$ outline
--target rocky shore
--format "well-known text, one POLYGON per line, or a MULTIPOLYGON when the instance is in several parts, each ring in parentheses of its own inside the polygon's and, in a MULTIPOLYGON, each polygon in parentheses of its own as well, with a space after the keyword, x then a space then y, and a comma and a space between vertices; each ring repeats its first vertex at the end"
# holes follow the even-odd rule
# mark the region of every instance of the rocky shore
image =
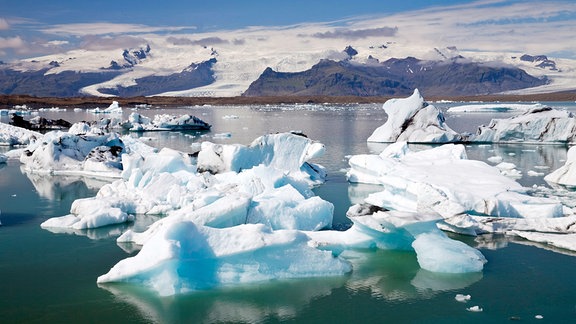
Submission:
MULTIPOLYGON (((24 95, 0 95, 0 108, 10 108, 16 105, 26 105, 31 108, 50 107, 72 107, 89 108, 106 106, 110 104, 112 100, 118 101, 121 106, 139 105, 166 106, 222 105, 279 104, 334 103, 382 103, 393 97, 386 96, 277 96, 255 97, 248 96, 228 97, 164 97, 160 96, 142 97, 39 97, 24 95)), ((476 96, 438 97, 426 97, 430 101, 448 100, 453 101, 508 101, 512 102, 521 101, 576 101, 576 91, 561 92, 541 94, 521 95, 503 95, 499 94, 476 96)))

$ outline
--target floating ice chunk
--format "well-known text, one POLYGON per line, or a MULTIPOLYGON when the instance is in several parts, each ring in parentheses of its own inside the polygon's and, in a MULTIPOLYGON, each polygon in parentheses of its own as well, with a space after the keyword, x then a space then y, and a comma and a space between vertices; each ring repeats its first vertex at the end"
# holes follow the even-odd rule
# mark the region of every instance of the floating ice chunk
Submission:
POLYGON ((486 263, 486 259, 478 250, 474 249, 462 242, 450 239, 442 231, 430 232, 417 235, 412 245, 416 252, 419 265, 424 269, 434 272, 449 273, 459 273, 478 272, 482 271, 484 263, 486 263))
POLYGON ((351 248, 373 248, 409 250, 413 249, 416 253, 419 265, 425 270, 442 273, 465 273, 480 272, 486 262, 484 256, 477 250, 459 241, 452 240, 436 227, 436 222, 442 217, 436 214, 416 213, 393 211, 382 211, 375 206, 363 205, 355 205, 349 209, 348 214, 354 225, 345 232, 326 231, 312 232, 306 232, 318 245, 324 248, 335 250, 351 248))
POLYGON ((8 157, 6 155, 2 154, 0 154, 0 163, 6 163, 8 159, 8 157))
POLYGON ((463 140, 462 136, 446 125, 443 113, 437 108, 425 102, 417 89, 415 89, 413 94, 409 98, 395 99, 391 99, 385 102, 383 106, 388 118, 385 124, 376 129, 367 141, 370 142, 387 142, 406 141, 412 143, 439 143, 458 142, 463 140))
POLYGON ((104 109, 100 109, 99 107, 92 109, 88 109, 87 111, 97 114, 103 113, 104 114, 121 114, 123 111, 118 102, 117 101, 113 101, 108 107, 104 109))
POLYGON ((16 146, 27 145, 43 137, 44 136, 40 133, 11 125, 4 123, 0 123, 0 146, 16 146))
POLYGON ((224 286, 278 279, 284 279, 304 277, 342 275, 352 270, 349 263, 333 256, 330 251, 322 251, 309 246, 307 236, 297 231, 286 230, 272 231, 264 225, 243 225, 222 229, 218 229, 196 225, 192 222, 179 222, 162 227, 143 247, 137 255, 120 261, 107 273, 97 278, 98 283, 126 281, 139 283, 152 289, 161 295, 169 295, 224 286))
POLYGON ((323 182, 325 177, 325 170, 320 166, 311 164, 307 161, 324 154, 324 144, 314 142, 306 137, 289 133, 281 133, 262 136, 253 141, 249 147, 237 144, 232 145, 216 144, 209 142, 203 142, 198 157, 198 170, 214 173, 221 173, 231 171, 238 172, 262 164, 286 171, 290 176, 301 179, 305 179, 312 184, 319 184, 323 182))
POLYGON ((479 306, 473 306, 468 308, 465 310, 472 312, 481 312, 484 310, 479 306))
POLYGON ((535 197, 525 194, 525 190, 521 185, 509 178, 502 175, 498 169, 480 161, 467 160, 463 145, 447 144, 427 150, 416 152, 409 151, 406 143, 398 142, 389 146, 379 155, 355 155, 349 161, 351 168, 347 175, 349 181, 382 185, 382 191, 370 195, 365 202, 388 209, 413 212, 436 212, 446 218, 465 213, 477 215, 511 217, 559 217, 564 215, 562 204, 554 199, 535 197))
POLYGON ((569 148, 567 154, 567 158, 565 164, 558 169, 549 174, 544 177, 544 180, 548 182, 568 186, 576 186, 576 145, 569 148))
POLYGON ((471 300, 471 295, 458 294, 455 296, 455 300, 459 302, 466 302, 471 300))
POLYGON ((506 119, 493 119, 488 126, 481 126, 476 134, 470 140, 474 142, 505 143, 539 143, 543 142, 558 143, 567 143, 576 141, 576 132, 572 131, 576 128, 576 119, 571 112, 561 110, 557 110, 547 107, 540 107, 529 110, 524 114, 506 119))
POLYGON ((260 223, 269 225, 273 229, 295 229, 315 231, 327 228, 331 228, 334 207, 332 203, 326 201, 318 197, 312 197, 307 199, 297 190, 292 185, 288 184, 272 191, 267 191, 254 197, 252 205, 247 219, 247 223, 260 223))
POLYGON ((466 112, 487 112, 491 113, 498 112, 525 112, 530 110, 544 108, 543 104, 524 104, 502 103, 495 104, 484 104, 462 105, 451 107, 446 111, 453 113, 466 112))
POLYGON ((517 231, 508 231, 507 234, 521 237, 530 241, 535 242, 546 244, 556 247, 572 251, 576 251, 576 233, 565 234, 553 233, 541 233, 535 232, 517 231))
POLYGON ((30 172, 45 173, 74 174, 81 174, 102 177, 119 177, 122 171, 122 154, 141 150, 142 155, 149 150, 142 144, 138 144, 133 140, 127 137, 121 139, 116 133, 111 133, 100 135, 89 134, 77 135, 67 132, 53 131, 44 135, 42 139, 30 144, 20 156, 20 160, 24 165, 25 170, 30 172))
POLYGON ((164 114, 155 115, 153 119, 147 117, 133 111, 129 116, 128 120, 121 123, 121 126, 125 129, 132 131, 169 131, 192 130, 209 130, 212 126, 199 118, 186 114, 179 116, 164 114))
POLYGON ((84 229, 101 227, 113 224, 123 223, 134 220, 134 216, 126 214, 121 208, 109 205, 109 201, 105 201, 92 198, 87 198, 83 199, 78 199, 73 202, 71 208, 71 214, 65 216, 50 218, 41 224, 41 228, 61 228, 84 229))
POLYGON ((489 157, 487 160, 490 162, 497 164, 501 163, 503 160, 504 159, 500 156, 491 156, 493 157, 489 157))

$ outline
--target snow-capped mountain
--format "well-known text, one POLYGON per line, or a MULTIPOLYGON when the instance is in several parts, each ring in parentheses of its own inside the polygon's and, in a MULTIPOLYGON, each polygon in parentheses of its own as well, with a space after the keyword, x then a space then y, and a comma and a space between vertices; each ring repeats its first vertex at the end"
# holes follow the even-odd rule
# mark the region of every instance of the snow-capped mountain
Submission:
MULTIPOLYGON (((81 95, 104 96, 237 96, 245 94, 252 84, 263 76, 285 76, 290 73, 311 71, 321 62, 344 62, 353 69, 345 71, 357 79, 354 69, 365 69, 380 67, 381 72, 392 68, 384 62, 413 58, 419 62, 418 69, 443 68, 445 76, 452 73, 445 65, 452 65, 453 78, 466 82, 464 76, 471 73, 480 73, 478 80, 487 72, 498 87, 473 87, 450 94, 470 95, 505 92, 522 93, 543 93, 576 89, 576 60, 553 58, 537 53, 487 52, 459 50, 456 46, 432 46, 421 44, 412 44, 409 40, 396 37, 391 33, 351 39, 313 30, 309 27, 289 27, 273 31, 258 28, 214 34, 168 36, 150 35, 144 37, 146 42, 135 48, 119 48, 115 50, 80 50, 0 64, 0 94, 24 94, 40 96, 77 96, 81 95), (474 67, 462 72, 461 66, 474 67)), ((341 88, 327 89, 327 84, 307 94, 343 94, 348 90, 341 88)), ((439 89, 445 80, 436 75, 425 82, 439 89)), ((349 91, 357 95, 378 95, 392 92, 372 91, 349 91)), ((414 68, 404 68, 404 76, 390 79, 392 83, 415 73, 414 68)), ((285 90, 288 85, 279 83, 277 90, 284 95, 299 94, 285 90)), ((363 87, 367 82, 351 82, 346 87, 363 87)), ((247 94, 260 95, 274 93, 274 89, 262 94, 253 88, 247 94)), ((409 83, 405 86, 409 88, 419 84, 409 83)), ((314 83, 316 79, 309 79, 307 83, 314 83)), ((385 87, 386 81, 378 86, 385 87)))

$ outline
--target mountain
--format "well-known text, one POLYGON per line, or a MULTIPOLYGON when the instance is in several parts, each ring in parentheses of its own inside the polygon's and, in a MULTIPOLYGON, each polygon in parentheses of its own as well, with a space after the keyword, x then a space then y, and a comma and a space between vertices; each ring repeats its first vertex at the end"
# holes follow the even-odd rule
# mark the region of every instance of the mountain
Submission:
POLYGON ((393 58, 381 63, 376 61, 371 64, 359 64, 348 60, 340 61, 324 60, 305 71, 293 73, 275 72, 269 67, 249 87, 243 95, 250 96, 330 95, 335 96, 400 96, 410 95, 416 87, 430 96, 444 95, 449 96, 474 95, 484 95, 545 85, 550 81, 546 77, 538 78, 530 75, 521 69, 509 66, 491 66, 487 64, 473 62, 460 58, 443 61, 427 61, 409 57, 401 59, 393 58))
POLYGON ((0 62, 0 94, 60 97, 91 96, 105 97, 166 96, 230 97, 239 96, 288 96, 303 95, 326 96, 372 96, 409 95, 416 87, 428 96, 477 95, 502 93, 529 94, 573 90, 576 79, 576 61, 552 59, 544 55, 459 51, 456 47, 432 48, 409 46, 394 42, 375 42, 364 40, 357 44, 347 44, 341 40, 323 39, 312 42, 289 42, 266 47, 260 37, 253 39, 231 39, 209 38, 201 40, 166 38, 149 39, 146 43, 130 48, 77 50, 8 63, 0 62))

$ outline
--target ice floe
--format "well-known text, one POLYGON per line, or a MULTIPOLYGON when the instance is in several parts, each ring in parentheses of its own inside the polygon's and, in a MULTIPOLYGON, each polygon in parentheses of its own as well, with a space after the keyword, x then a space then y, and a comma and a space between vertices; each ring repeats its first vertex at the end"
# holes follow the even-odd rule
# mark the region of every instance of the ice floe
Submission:
POLYGON ((524 112, 545 107, 541 103, 529 104, 499 103, 495 104, 491 103, 489 104, 469 104, 450 107, 447 111, 451 113, 466 112, 487 112, 491 113, 498 112, 524 112))
POLYGON ((181 116, 177 116, 165 114, 156 114, 153 119, 147 117, 135 112, 132 112, 127 120, 120 125, 127 130, 140 132, 143 131, 166 131, 168 130, 173 131, 196 130, 209 130, 212 126, 199 118, 186 114, 181 116))

